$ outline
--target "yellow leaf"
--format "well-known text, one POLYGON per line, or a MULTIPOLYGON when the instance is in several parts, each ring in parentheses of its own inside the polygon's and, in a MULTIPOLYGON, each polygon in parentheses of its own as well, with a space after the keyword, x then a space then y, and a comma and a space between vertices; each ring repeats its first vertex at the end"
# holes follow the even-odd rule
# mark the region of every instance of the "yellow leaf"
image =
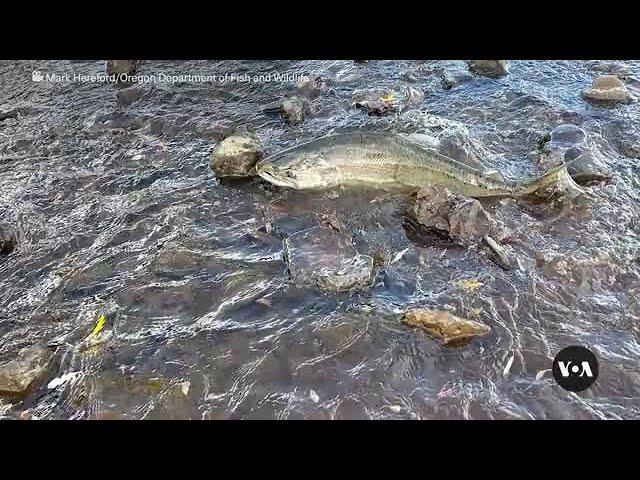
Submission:
POLYGON ((103 328, 106 320, 104 314, 102 314, 98 319, 92 331, 89 336, 92 337, 96 336, 103 328))
POLYGON ((395 100, 395 94, 392 92, 380 97, 380 100, 386 103, 389 103, 395 100))
POLYGON ((484 285, 483 284, 483 283, 477 280, 473 279, 464 279, 456 282, 456 284, 460 287, 465 288, 470 290, 474 290, 479 288, 484 285))

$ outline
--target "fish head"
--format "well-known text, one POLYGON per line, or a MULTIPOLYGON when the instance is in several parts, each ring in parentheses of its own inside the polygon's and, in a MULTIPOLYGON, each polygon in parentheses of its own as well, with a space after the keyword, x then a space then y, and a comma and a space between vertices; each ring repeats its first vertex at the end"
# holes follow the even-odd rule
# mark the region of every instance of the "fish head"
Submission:
POLYGON ((290 153, 284 152, 264 159, 256 165, 256 170, 259 176, 276 185, 296 189, 318 189, 331 187, 337 185, 337 171, 334 165, 327 161, 322 154, 310 152, 304 153, 290 153))

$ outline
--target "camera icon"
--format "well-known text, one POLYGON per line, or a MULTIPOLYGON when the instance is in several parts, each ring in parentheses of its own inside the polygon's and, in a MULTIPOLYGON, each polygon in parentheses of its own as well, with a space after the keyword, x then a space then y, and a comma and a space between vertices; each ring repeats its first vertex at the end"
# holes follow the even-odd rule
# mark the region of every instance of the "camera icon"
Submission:
POLYGON ((32 73, 32 81, 37 82, 41 82, 44 78, 44 76, 41 71, 35 70, 32 73))

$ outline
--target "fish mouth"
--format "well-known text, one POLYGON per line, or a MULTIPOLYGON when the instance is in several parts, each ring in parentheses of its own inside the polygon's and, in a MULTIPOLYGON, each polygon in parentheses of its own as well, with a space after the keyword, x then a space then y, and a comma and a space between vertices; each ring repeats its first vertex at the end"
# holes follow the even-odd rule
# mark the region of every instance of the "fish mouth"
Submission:
POLYGON ((295 188, 295 185, 290 181, 285 180, 280 177, 275 175, 271 172, 264 166, 258 166, 256 169, 257 173, 260 177, 277 186, 295 188))

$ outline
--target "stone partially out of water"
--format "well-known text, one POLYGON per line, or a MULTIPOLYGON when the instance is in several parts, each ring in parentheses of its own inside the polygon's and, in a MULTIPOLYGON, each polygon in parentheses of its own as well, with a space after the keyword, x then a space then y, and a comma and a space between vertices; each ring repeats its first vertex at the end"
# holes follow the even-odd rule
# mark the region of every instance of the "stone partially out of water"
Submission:
POLYGON ((24 394, 34 382, 40 378, 46 370, 50 362, 53 355, 52 351, 42 346, 36 345, 21 349, 16 359, 10 361, 0 365, 0 393, 18 395, 24 394))
POLYGON ((558 162, 566 162, 568 174, 578 183, 582 184, 594 181, 600 181, 610 178, 612 174, 600 152, 589 142, 587 133, 580 127, 570 124, 561 124, 553 129, 550 135, 550 140, 544 144, 538 161, 540 168, 545 169, 558 162))
POLYGON ((323 290, 334 291, 340 291, 355 288, 366 288, 371 284, 374 270, 373 258, 358 253, 349 237, 328 227, 317 226, 293 234, 284 240, 284 257, 293 282, 302 285, 314 285, 323 290))
POLYGON ((441 186, 428 186, 418 190, 410 212, 417 222, 426 228, 440 230, 448 233, 449 237, 457 243, 463 246, 469 246, 479 244, 487 235, 500 239, 503 235, 503 229, 484 209, 476 199, 456 196, 446 188, 441 186))
POLYGON ((507 60, 470 60, 469 67, 470 71, 475 74, 494 78, 503 76, 509 73, 507 60))
POLYGON ((603 75, 595 78, 591 87, 583 91, 583 95, 586 99, 599 101, 628 103, 632 101, 633 98, 621 80, 616 75, 603 75))
POLYGON ((371 90, 366 92, 357 94, 356 99, 353 105, 354 107, 362 110, 370 116, 383 116, 393 113, 398 110, 395 93, 387 91, 371 90))
POLYGON ((490 332, 491 328, 485 324, 475 321, 464 319, 445 311, 426 309, 413 309, 406 312, 402 320, 406 324, 420 328, 435 336, 443 341, 445 345, 450 345, 461 346, 467 343, 473 338, 483 336, 490 332))
POLYGON ((107 75, 133 75, 137 72, 138 60, 107 60, 106 67, 106 71, 107 75))
POLYGON ((243 135, 233 135, 223 140, 216 149, 212 155, 210 163, 210 167, 218 177, 245 177, 253 175, 257 161, 265 154, 260 144, 256 139, 243 135))
POLYGON ((374 116, 383 116, 392 113, 396 111, 396 107, 392 103, 377 99, 372 100, 364 100, 355 103, 355 107, 361 109, 369 115, 374 116))
POLYGON ((298 82, 296 85, 296 88, 299 94, 309 98, 314 98, 318 96, 327 89, 327 80, 320 76, 316 76, 316 77, 298 82))
POLYGON ((309 110, 309 108, 306 101, 298 97, 291 97, 283 100, 280 106, 280 113, 286 122, 291 125, 295 125, 302 123, 309 110))

